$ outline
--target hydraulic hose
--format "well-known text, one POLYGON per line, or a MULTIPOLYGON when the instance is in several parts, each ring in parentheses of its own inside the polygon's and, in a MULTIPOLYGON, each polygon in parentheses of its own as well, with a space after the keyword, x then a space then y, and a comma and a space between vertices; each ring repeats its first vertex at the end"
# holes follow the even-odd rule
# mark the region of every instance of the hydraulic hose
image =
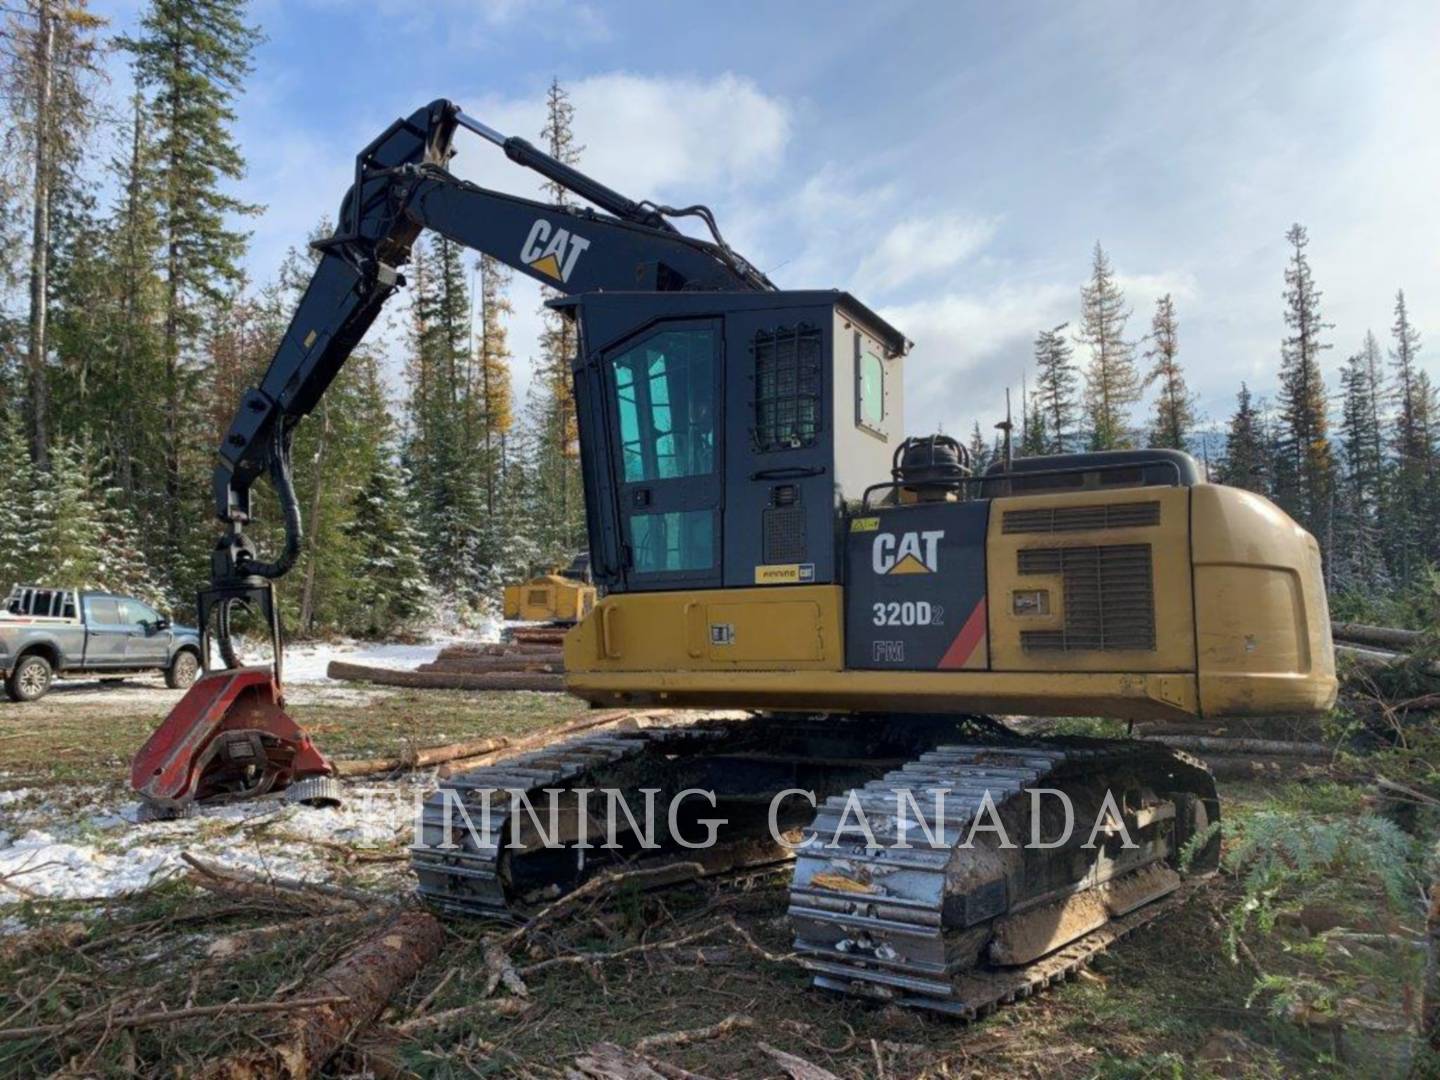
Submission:
POLYGON ((270 473, 282 510, 285 532, 285 546, 276 562, 249 561, 244 565, 245 572, 271 579, 282 577, 292 569, 299 557, 303 543, 303 525, 299 501, 295 491, 291 465, 291 447, 294 431, 284 430, 284 425, 277 425, 274 448, 272 453, 270 473))

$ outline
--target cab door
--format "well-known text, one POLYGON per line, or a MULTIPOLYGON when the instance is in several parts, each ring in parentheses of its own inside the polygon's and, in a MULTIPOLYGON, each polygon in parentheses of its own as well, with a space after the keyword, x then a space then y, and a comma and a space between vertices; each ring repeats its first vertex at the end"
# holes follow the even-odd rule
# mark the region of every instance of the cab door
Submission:
POLYGON ((687 320, 659 324, 604 354, 612 453, 611 467, 619 509, 625 589, 647 590, 715 587, 721 585, 724 434, 720 387, 723 342, 720 320, 687 320))

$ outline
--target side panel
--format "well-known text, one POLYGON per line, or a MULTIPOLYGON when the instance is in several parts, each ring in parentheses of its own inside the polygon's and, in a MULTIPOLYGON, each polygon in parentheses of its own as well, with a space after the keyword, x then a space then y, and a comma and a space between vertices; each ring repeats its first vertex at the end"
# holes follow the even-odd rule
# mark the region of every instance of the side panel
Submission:
POLYGON ((920 504, 886 509, 850 521, 846 561, 846 664, 848 668, 886 670, 982 670, 988 667, 985 552, 989 506, 988 502, 920 504))
POLYGON ((1206 715, 1266 715, 1323 711, 1333 704, 1337 688, 1331 628, 1318 547, 1314 539, 1268 500, 1248 492, 1212 485, 1194 487, 1194 541, 1200 705, 1206 715))
POLYGON ((1194 615, 1190 558, 1190 489, 1178 487, 1145 487, 1007 497, 993 500, 989 525, 989 579, 991 669, 998 671, 1143 672, 1188 672, 1195 668, 1194 615))
POLYGON ((591 614, 565 638, 566 671, 639 672, 768 670, 840 670, 843 660, 840 587, 836 586, 801 586, 781 589, 759 588, 656 593, 611 594, 599 601, 591 614))

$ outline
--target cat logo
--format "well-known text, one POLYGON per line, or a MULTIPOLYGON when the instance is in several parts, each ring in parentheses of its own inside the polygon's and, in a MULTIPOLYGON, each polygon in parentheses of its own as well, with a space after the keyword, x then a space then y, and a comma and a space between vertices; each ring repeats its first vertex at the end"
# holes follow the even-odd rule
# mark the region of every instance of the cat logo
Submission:
POLYGON ((944 534, 944 530, 929 530, 921 532, 906 532, 897 536, 891 533, 878 533, 873 541, 872 554, 872 564, 874 572, 880 575, 897 574, 920 574, 938 572, 938 545, 944 534))
POLYGON ((539 272, 561 283, 568 282, 581 255, 590 245, 590 241, 563 228, 555 228, 544 218, 535 221, 530 230, 520 255, 521 261, 531 269, 539 272))

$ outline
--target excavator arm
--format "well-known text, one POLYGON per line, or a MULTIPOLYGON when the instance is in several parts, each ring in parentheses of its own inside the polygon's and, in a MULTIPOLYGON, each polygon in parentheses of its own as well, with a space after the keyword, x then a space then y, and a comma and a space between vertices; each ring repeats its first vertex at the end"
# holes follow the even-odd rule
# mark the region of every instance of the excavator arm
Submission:
MULTIPOLYGON (((257 477, 270 472, 286 503, 288 443, 294 424, 311 411, 403 279, 400 272, 420 231, 427 228, 461 245, 490 256, 562 293, 626 290, 769 290, 771 282, 725 245, 705 207, 675 209, 634 202, 516 137, 505 137, 469 117, 450 101, 438 100, 388 129, 357 157, 354 183, 343 201, 336 234, 316 245, 323 256, 259 387, 247 391, 221 444, 214 480, 216 511, 220 520, 241 525, 251 517, 250 490, 257 477), (496 192, 456 178, 446 171, 456 130, 463 126, 501 147, 512 161, 538 172, 601 209, 550 205, 496 192), (701 217, 712 228, 713 242, 680 234, 668 218, 686 214, 701 217)), ((270 578, 283 575, 298 553, 298 519, 291 530, 287 507, 287 550, 278 563, 262 563, 251 554, 232 560, 231 569, 270 578)))
POLYGON ((320 260, 260 385, 246 391, 220 446, 212 483, 216 515, 227 527, 212 553, 210 583, 197 597, 202 657, 207 671, 142 748, 132 764, 132 783, 150 812, 166 816, 211 798, 245 798, 282 789, 299 801, 323 803, 339 800, 329 764, 283 709, 280 626, 271 583, 292 568, 302 549, 302 518, 291 475, 291 444, 297 423, 314 408, 393 293, 404 284, 401 271, 418 236, 426 229, 496 259, 564 294, 624 290, 771 290, 771 282, 725 244, 708 209, 698 206, 677 209, 633 201, 517 138, 502 136, 442 98, 393 124, 359 154, 334 235, 316 244, 320 260), (591 206, 552 205, 496 192, 458 179, 446 170, 458 128, 472 131, 591 206), (274 561, 262 560, 243 530, 252 519, 251 491, 255 482, 268 474, 278 495, 285 527, 285 548, 274 561), (232 642, 231 613, 236 604, 260 613, 273 642, 273 666, 244 668, 232 642), (712 233, 709 241, 683 235, 669 219, 698 216, 712 233), (218 644, 224 670, 211 672, 212 641, 218 644))

